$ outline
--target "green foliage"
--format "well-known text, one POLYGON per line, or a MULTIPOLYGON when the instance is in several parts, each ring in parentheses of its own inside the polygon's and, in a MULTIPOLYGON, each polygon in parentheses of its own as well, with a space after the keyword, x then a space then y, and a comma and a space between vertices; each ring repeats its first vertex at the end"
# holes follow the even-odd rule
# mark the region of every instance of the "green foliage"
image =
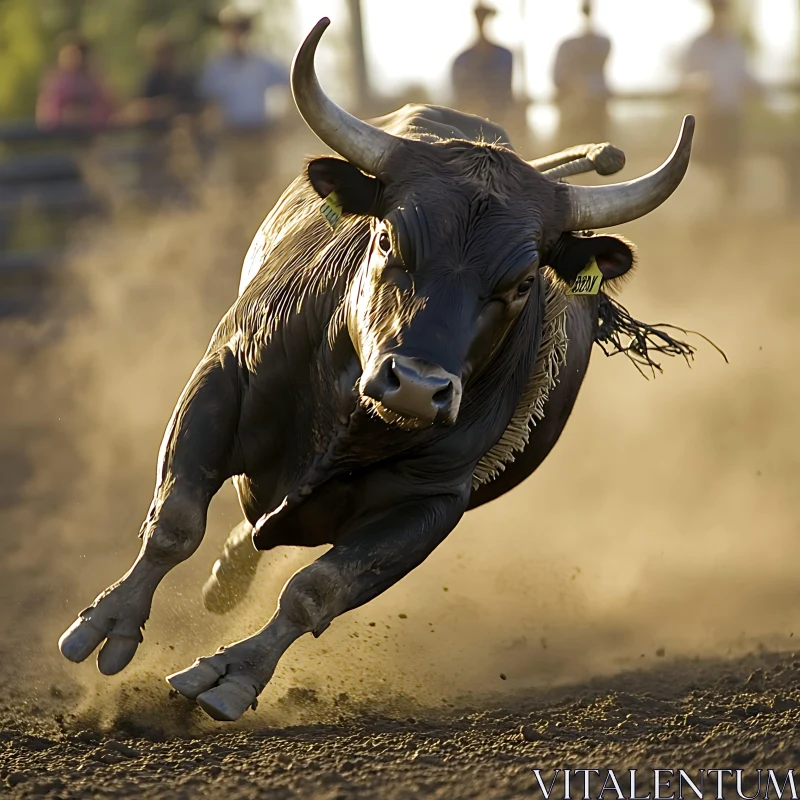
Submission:
POLYGON ((38 12, 36 0, 0 0, 0 117, 15 117, 32 116, 41 73, 52 49, 53 33, 48 27, 45 19, 38 12))

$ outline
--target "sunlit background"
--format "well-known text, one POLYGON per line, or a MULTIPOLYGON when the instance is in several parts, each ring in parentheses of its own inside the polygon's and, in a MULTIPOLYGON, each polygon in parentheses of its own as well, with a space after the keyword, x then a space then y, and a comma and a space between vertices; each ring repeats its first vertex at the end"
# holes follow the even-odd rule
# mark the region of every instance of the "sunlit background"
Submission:
MULTIPOLYGON (((425 85, 444 98, 448 93, 449 66, 453 56, 469 44, 475 35, 471 0, 406 0, 402 4, 373 0, 362 2, 369 65, 376 84, 396 91, 408 85, 425 85)), ((704 0, 595 0, 596 26, 614 40, 608 76, 618 91, 668 87, 676 80, 676 62, 682 48, 708 23, 709 14, 704 0)), ((490 25, 493 37, 524 57, 525 73, 517 76, 518 86, 537 96, 548 96, 552 89, 550 71, 559 41, 581 30, 580 1, 500 0, 491 4, 500 12, 490 25)), ((752 0, 741 14, 752 30, 755 61, 760 75, 767 79, 786 79, 796 67, 798 40, 798 4, 793 0, 752 0)), ((296 6, 297 34, 310 28, 324 14, 335 23, 347 18, 344 3, 333 0, 305 0, 296 6)))
MULTIPOLYGON (((449 70, 453 57, 475 39, 471 0, 407 0, 401 4, 375 0, 362 1, 367 61, 373 84, 385 93, 401 93, 409 87, 425 87, 437 101, 447 103, 450 97, 449 70)), ((670 89, 678 79, 678 62, 684 48, 708 23, 710 16, 705 0, 595 0, 596 28, 611 38, 613 45, 607 72, 612 89, 621 92, 670 89)), ((515 89, 521 94, 547 101, 552 95, 552 67, 559 42, 583 29, 579 0, 499 0, 491 4, 500 12, 489 25, 493 37, 516 54, 515 89)), ((797 69, 800 8, 795 0, 750 0, 739 4, 739 22, 749 32, 754 68, 764 81, 792 80, 797 69)), ((295 7, 295 33, 298 38, 323 15, 331 17, 333 25, 346 24, 347 8, 342 0, 304 0, 295 7)), ((533 106, 530 111, 530 123, 543 135, 551 132, 556 119, 553 109, 533 106)), ((347 76, 334 76, 334 87, 346 93, 347 76)), ((252 8, 264 6, 253 0, 252 8)))

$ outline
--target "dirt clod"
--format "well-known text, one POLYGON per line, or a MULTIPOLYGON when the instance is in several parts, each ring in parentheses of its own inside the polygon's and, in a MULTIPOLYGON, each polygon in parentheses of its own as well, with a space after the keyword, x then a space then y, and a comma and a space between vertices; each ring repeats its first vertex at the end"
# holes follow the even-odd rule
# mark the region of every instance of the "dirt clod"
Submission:
POLYGON ((528 742, 541 741, 546 738, 540 730, 531 725, 524 725, 520 727, 520 736, 523 740, 528 742))
POLYGON ((28 780, 28 774, 21 771, 17 771, 9 774, 6 778, 6 782, 8 786, 13 787, 28 780))

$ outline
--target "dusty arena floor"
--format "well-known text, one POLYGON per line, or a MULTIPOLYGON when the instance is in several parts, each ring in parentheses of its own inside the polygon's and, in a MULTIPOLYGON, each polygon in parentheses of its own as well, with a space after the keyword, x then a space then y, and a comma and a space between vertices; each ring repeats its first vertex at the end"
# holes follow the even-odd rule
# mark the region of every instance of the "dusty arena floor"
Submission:
POLYGON ((317 708, 312 695, 286 699, 313 717, 342 715, 340 722, 311 722, 292 726, 169 738, 156 728, 133 731, 125 725, 106 733, 57 721, 72 692, 55 685, 35 703, 14 701, 15 683, 2 685, 0 742, 3 752, 0 776, 19 798, 41 796, 78 798, 153 797, 307 798, 313 800, 452 798, 511 800, 541 796, 532 768, 540 768, 548 783, 555 768, 642 769, 682 769, 741 768, 754 777, 756 767, 797 765, 800 749, 800 661, 792 655, 763 654, 730 661, 673 662, 557 690, 506 695, 446 713, 429 711, 400 719, 357 709, 317 708))
POLYGON ((258 221, 225 205, 91 234, 70 267, 71 280, 55 294, 53 312, 35 323, 3 323, 2 371, 0 465, 0 602, 0 789, 18 797, 423 798, 540 798, 533 768, 794 769, 800 760, 800 657, 793 654, 800 604, 796 573, 799 511, 797 322, 800 293, 796 262, 796 225, 748 214, 725 226, 691 210, 704 196, 690 182, 678 202, 622 232, 640 246, 640 264, 620 297, 635 317, 701 330, 727 351, 729 365, 699 339, 695 364, 664 363, 665 375, 645 382, 623 358, 605 359, 597 352, 573 417, 551 458, 524 487, 468 517, 427 562, 385 595, 336 621, 321 638, 300 639, 284 657, 258 708, 233 725, 212 722, 184 699, 170 696, 164 676, 259 628, 271 616, 280 587, 292 572, 316 554, 279 549, 263 560, 252 596, 225 618, 203 611, 199 590, 239 512, 229 488, 212 503, 206 540, 191 560, 174 571, 158 592, 140 653, 122 675, 103 679, 92 664, 70 665, 57 653, 57 637, 93 598, 127 569, 138 550, 137 532, 149 503, 158 444, 175 400, 236 288, 240 258, 258 221))

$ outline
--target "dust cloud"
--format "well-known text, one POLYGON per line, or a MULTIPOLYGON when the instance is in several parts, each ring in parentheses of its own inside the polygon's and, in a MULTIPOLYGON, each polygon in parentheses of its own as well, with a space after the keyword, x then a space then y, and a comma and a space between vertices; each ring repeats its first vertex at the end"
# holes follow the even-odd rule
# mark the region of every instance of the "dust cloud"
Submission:
MULTIPOLYGON (((735 654, 760 647, 790 649, 797 615, 798 456, 796 324, 800 287, 793 262, 796 235, 790 223, 740 214, 727 223, 678 213, 675 198, 665 213, 629 226, 623 233, 639 245, 639 267, 620 298, 635 317, 652 323, 664 321, 704 332, 727 352, 729 365, 700 340, 694 366, 666 360, 663 375, 646 382, 623 356, 606 359, 598 349, 576 409, 559 445, 537 474, 509 496, 468 515, 426 563, 380 598, 334 622, 321 639, 303 638, 285 656, 255 715, 249 712, 243 726, 302 720, 306 709, 396 709, 457 705, 468 696, 578 680, 667 658, 735 654)), ((199 551, 163 582, 137 660, 120 676, 102 679, 91 664, 69 665, 57 654, 56 639, 82 608, 128 568, 139 548, 137 533, 151 498, 158 445, 174 404, 220 317, 235 296, 240 262, 271 197, 244 208, 217 194, 200 209, 123 220, 84 232, 52 298, 52 312, 37 323, 6 325, 3 462, 3 650, 17 665, 21 693, 63 696, 63 713, 84 724, 137 724, 154 719, 176 731, 217 727, 180 699, 170 699, 163 676, 259 628, 269 618, 284 580, 318 553, 280 549, 263 557, 252 596, 225 618, 203 610, 199 591, 229 529, 241 519, 234 493, 227 485, 211 506, 207 536, 199 551)))

